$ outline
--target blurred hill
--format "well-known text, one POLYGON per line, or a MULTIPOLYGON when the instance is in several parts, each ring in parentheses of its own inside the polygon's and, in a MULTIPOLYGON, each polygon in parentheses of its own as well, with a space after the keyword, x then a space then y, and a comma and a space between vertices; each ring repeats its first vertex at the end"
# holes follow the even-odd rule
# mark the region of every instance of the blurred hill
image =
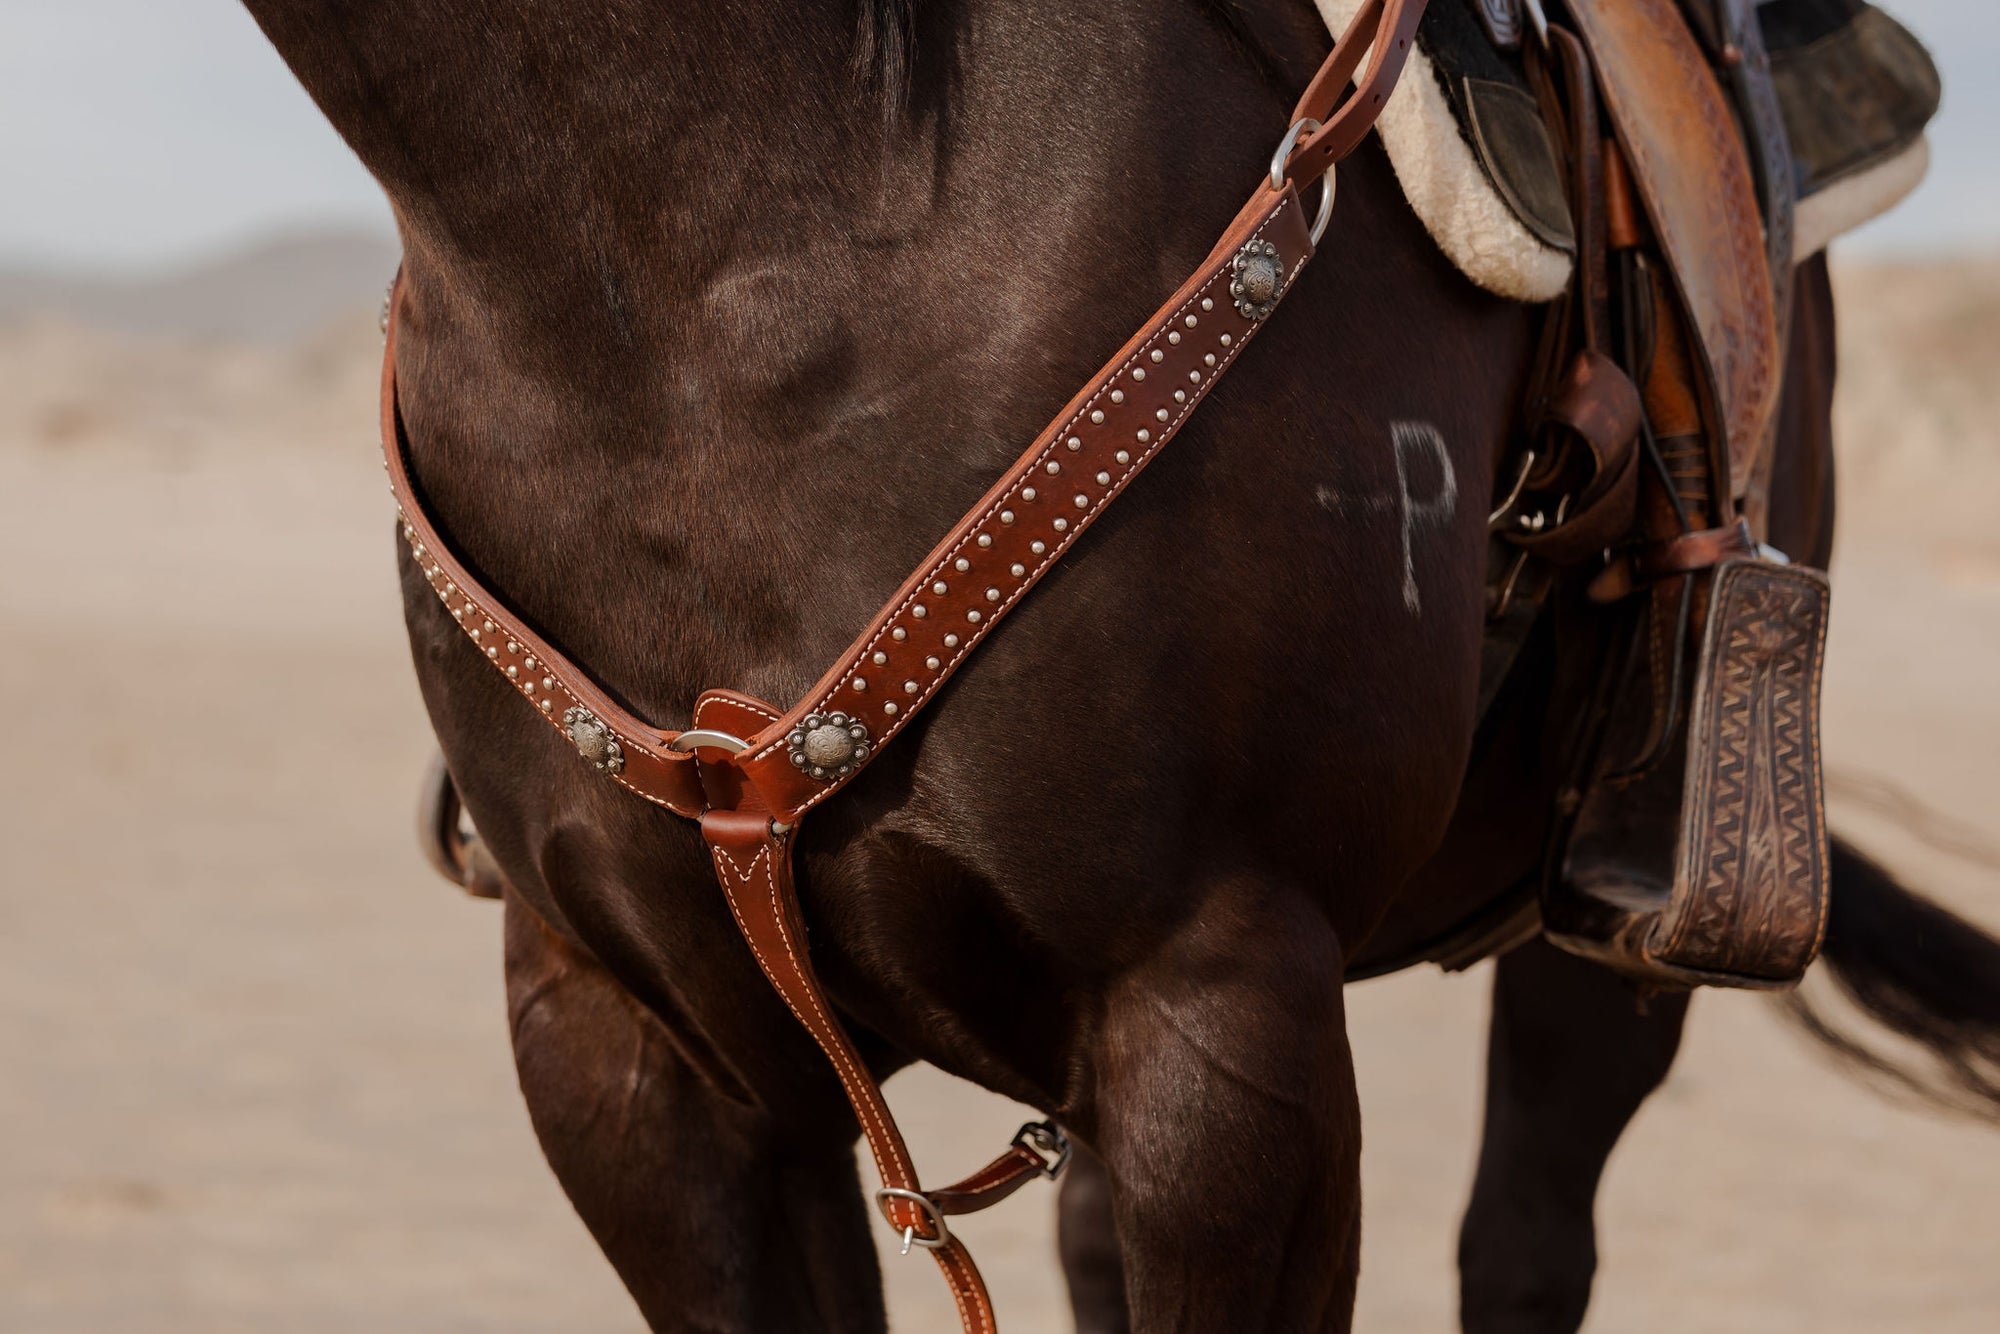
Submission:
POLYGON ((399 253, 395 238, 366 231, 328 231, 275 236, 189 264, 155 272, 126 275, 71 273, 0 263, 0 327, 54 321, 131 334, 246 343, 284 343, 315 332, 381 292, 393 274, 399 253))

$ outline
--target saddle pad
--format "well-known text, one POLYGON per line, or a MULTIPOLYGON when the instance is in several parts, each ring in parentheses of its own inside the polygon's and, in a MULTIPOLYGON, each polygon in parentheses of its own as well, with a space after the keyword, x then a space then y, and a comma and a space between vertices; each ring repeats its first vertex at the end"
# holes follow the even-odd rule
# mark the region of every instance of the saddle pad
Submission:
MULTIPOLYGON (((1376 126, 1409 204, 1436 243, 1467 278, 1488 291, 1524 302, 1545 302, 1561 294, 1570 279, 1572 239, 1558 162, 1520 65, 1519 42, 1537 40, 1517 0, 1434 0, 1421 24, 1416 52, 1376 126)), ((1896 204, 1920 182, 1929 161, 1924 129, 1938 107, 1940 85, 1934 65, 1914 35, 1864 0, 1764 0, 1758 14, 1792 151, 1797 208, 1794 260, 1802 260, 1896 204)), ((1340 33, 1365 0, 1315 0, 1331 32, 1340 33)))

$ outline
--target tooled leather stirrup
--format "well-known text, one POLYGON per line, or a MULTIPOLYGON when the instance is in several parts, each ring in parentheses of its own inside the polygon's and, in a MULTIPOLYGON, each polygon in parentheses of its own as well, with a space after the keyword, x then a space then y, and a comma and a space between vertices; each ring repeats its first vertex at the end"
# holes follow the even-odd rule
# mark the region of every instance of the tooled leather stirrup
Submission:
POLYGON ((995 1161, 950 1188, 924 1190, 880 1088, 859 1056, 812 965, 792 873, 793 842, 799 818, 848 784, 936 693, 968 655, 1176 433, 1271 315, 1314 250, 1332 207, 1334 166, 1364 139, 1400 76, 1427 0, 1371 0, 1343 33, 1302 98, 1268 174, 1199 268, 1073 400, 935 549, 806 698, 785 712, 726 689, 703 694, 688 732, 662 732, 616 705, 581 669, 536 635, 465 569, 425 514, 409 473, 396 397, 394 289, 386 322, 382 407, 384 454, 406 541, 431 587, 486 659, 603 774, 647 801, 699 821, 733 917, 765 976, 825 1053, 850 1101, 881 1178, 878 1205, 905 1245, 930 1249, 949 1284, 967 1334, 994 1334, 992 1305, 976 1266, 944 1220, 997 1203, 1031 1179, 1060 1173, 1069 1149, 1052 1123, 1030 1123, 995 1161), (1308 227, 1298 191, 1320 177, 1324 183, 1317 219, 1308 227))
MULTIPOLYGON (((1605 209, 1614 251, 1639 258, 1621 285, 1628 365, 1643 387, 1646 469, 1634 535, 1596 575, 1578 619, 1620 641, 1598 667, 1599 688, 1581 718, 1545 864, 1542 907, 1545 932, 1557 943, 1654 986, 1782 987, 1796 982, 1817 951, 1826 921, 1825 835, 1819 772, 1818 714, 1827 600, 1825 575, 1770 559, 1760 544, 1761 507, 1745 503, 1745 478, 1769 460, 1783 360, 1754 172, 1722 89, 1678 11, 1665 0, 1576 0, 1567 10, 1590 54, 1607 114, 1605 209)), ((1788 266, 1789 242, 1770 253, 1788 266)))

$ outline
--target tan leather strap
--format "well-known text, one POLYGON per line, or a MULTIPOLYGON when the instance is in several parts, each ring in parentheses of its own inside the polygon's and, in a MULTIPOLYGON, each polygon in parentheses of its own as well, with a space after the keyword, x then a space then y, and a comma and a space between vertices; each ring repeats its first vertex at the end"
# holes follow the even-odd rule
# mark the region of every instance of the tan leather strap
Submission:
POLYGON ((415 491, 408 468, 397 393, 395 364, 402 278, 400 273, 389 295, 381 385, 381 429, 386 469, 406 540, 421 572, 470 640, 540 714, 581 748, 595 747, 591 761, 615 781, 642 797, 690 818, 698 817, 706 805, 693 756, 670 749, 676 734, 652 728, 617 705, 578 668, 529 629, 469 573, 440 536, 415 491))
POLYGON ((1294 187, 1274 188, 1262 183, 1200 269, 1094 378, 939 545, 803 700, 751 739, 751 748, 736 761, 780 821, 791 823, 849 782, 931 699, 984 638, 1173 437, 1267 319, 1313 251, 1294 187), (845 764, 817 765, 805 743, 836 714, 863 731, 863 750, 845 764), (1261 285, 1236 296, 1247 275, 1261 285))
MULTIPOLYGON (((846 784, 932 697, 977 644, 1177 432, 1287 293, 1314 249, 1289 171, 1275 186, 1267 176, 1196 272, 1075 398, 944 540, 807 697, 786 713, 732 691, 708 691, 697 704, 692 731, 658 731, 619 707, 579 669, 534 634, 455 559, 425 512, 408 470, 397 398, 395 358, 399 289, 390 293, 382 386, 382 428, 386 465, 413 555, 435 591, 482 654, 600 770, 644 798, 700 821, 725 898, 760 968, 833 1065, 878 1168, 882 1211, 907 1242, 931 1249, 954 1295, 966 1334, 995 1334, 991 1303, 978 1270, 943 1218, 995 1204, 1033 1177, 1058 1172, 1066 1149, 1055 1126, 1026 1127, 1008 1151, 961 1183, 925 1194, 886 1100, 826 996, 810 960, 792 870, 793 827, 800 816, 846 784), (1023 1138, 1039 1130, 1052 1160, 1023 1138)), ((1327 123, 1302 143, 1318 176, 1362 140, 1399 74, 1425 0, 1376 0, 1342 37, 1301 102, 1301 114, 1327 123), (1336 112, 1333 103, 1371 42, 1376 51, 1354 97, 1336 112)))
POLYGON ((1285 165, 1285 178, 1302 186, 1323 174, 1353 151, 1372 129, 1400 77, 1428 0, 1369 0, 1349 24, 1294 109, 1293 121, 1318 121, 1319 127, 1300 139, 1285 165), (1356 84, 1353 95, 1344 103, 1338 101, 1365 52, 1370 55, 1369 65, 1356 84))
POLYGON ((1574 0, 1568 7, 1598 68, 1604 101, 1624 150, 1631 177, 1688 312, 1698 347, 1698 368, 1716 447, 1711 462, 1722 503, 1748 479, 1750 466, 1768 441, 1782 379, 1775 310, 1753 176, 1730 104, 1673 0, 1574 0))

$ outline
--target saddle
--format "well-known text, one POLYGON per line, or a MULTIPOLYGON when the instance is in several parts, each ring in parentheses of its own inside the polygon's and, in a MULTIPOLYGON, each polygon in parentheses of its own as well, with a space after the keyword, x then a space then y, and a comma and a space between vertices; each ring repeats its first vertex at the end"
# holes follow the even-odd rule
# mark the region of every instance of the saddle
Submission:
MULTIPOLYGON (((1435 0, 1420 26, 1410 71, 1381 117, 1378 130, 1407 200, 1440 248, 1471 281, 1501 296, 1537 304, 1559 298, 1569 287, 1576 242, 1554 141, 1525 72, 1521 42, 1536 31, 1522 0, 1435 0)), ((1793 259, 1799 263, 1892 206, 1918 184, 1929 161, 1923 131, 1937 109, 1940 91, 1936 70, 1918 41, 1889 15, 1857 0, 1765 0, 1755 11, 1789 151, 1794 198, 1793 259)), ((1711 3, 1686 0, 1681 10, 1705 52, 1723 53, 1727 46, 1711 3)), ((1317 0, 1330 28, 1337 32, 1358 7, 1358 0, 1317 0)))
MULTIPOLYGON (((1555 24, 1535 0, 1436 0, 1432 13, 1476 19, 1496 63, 1517 72, 1539 122, 1556 185, 1522 201, 1565 266, 1561 299, 1549 302, 1508 482, 1490 520, 1494 572, 1480 706, 1489 706, 1529 633, 1547 624, 1585 698, 1566 744, 1573 774, 1558 802, 1539 909, 1557 941, 1657 984, 1785 985, 1810 961, 1824 923, 1826 858, 1816 732, 1827 591, 1824 573, 1788 564, 1764 545, 1762 493, 1773 445, 1799 181, 1765 46, 1745 0, 1713 0, 1704 27, 1663 0, 1574 0, 1555 24)), ((933 1253, 970 1334, 993 1334, 991 1298, 948 1217, 986 1207, 1063 1166, 1068 1144, 1052 1122, 1030 1123, 995 1161, 953 1186, 925 1190, 883 1095, 817 977, 791 867, 797 825, 861 774, 1180 429, 1271 318, 1314 253, 1330 215, 1335 170, 1381 120, 1421 39, 1425 0, 1323 0, 1352 9, 1251 196, 1198 268, 1054 418, 925 559, 804 697, 784 708, 723 688, 701 695, 687 731, 662 730, 625 709, 477 579, 431 520, 410 470, 397 394, 398 281, 386 307, 381 428, 385 462, 411 561, 475 651, 609 783, 701 827, 723 896, 759 969, 829 1058, 882 1179, 876 1204, 904 1243, 933 1253)), ((447 774, 424 818, 439 869, 477 893, 498 888, 498 870, 463 833, 447 774)), ((1474 126, 1490 140, 1525 140, 1487 116, 1474 126)))
POLYGON ((1482 708, 1492 705, 1527 637, 1545 624, 1576 710, 1562 744, 1567 777, 1556 799, 1538 892, 1539 928, 1554 941, 1653 986, 1785 987, 1796 983, 1816 954, 1827 919, 1826 851, 1818 721, 1829 591, 1824 572, 1796 564, 1768 544, 1767 518, 1794 264, 1868 209, 1885 207, 1922 172, 1922 129, 1938 103, 1936 71, 1906 30, 1855 0, 1570 0, 1554 23, 1533 0, 1441 0, 1419 33, 1467 150, 1540 255, 1565 259, 1564 294, 1550 306, 1517 452, 1491 518, 1493 550, 1482 708))

